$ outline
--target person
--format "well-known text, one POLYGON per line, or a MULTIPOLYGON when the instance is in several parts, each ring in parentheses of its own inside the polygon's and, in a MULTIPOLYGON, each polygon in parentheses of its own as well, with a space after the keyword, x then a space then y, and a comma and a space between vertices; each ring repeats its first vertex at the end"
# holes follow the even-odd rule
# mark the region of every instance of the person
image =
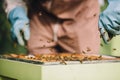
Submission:
MULTIPOLYGON (((101 33, 104 40, 107 40, 109 36, 103 35, 106 30, 106 26, 103 25, 103 21, 105 23, 103 19, 101 19, 103 14, 102 13, 99 20, 99 8, 98 0, 4 0, 4 7, 8 17, 12 25, 11 31, 13 40, 17 40, 18 43, 24 47, 25 43, 23 39, 27 40, 27 47, 29 51, 30 54, 34 54, 35 55, 43 53, 60 53, 64 52, 71 53, 82 53, 93 54, 97 54, 99 53, 100 41, 100 32, 101 33), (98 24, 98 19, 100 27, 100 31, 99 33, 98 24), (22 38, 21 31, 23 32, 23 36, 22 38)), ((119 0, 113 1, 115 0, 109 0, 109 2, 113 3, 119 1, 119 0)))

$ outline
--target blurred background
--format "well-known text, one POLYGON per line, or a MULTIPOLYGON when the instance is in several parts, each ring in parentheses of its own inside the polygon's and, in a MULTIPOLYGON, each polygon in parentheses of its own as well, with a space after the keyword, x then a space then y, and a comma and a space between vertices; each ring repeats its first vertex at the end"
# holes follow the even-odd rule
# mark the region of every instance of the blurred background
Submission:
POLYGON ((7 21, 7 17, 3 9, 2 4, 2 0, 0 2, 0 54, 9 53, 13 53, 22 54, 26 53, 26 49, 25 48, 18 45, 11 40, 10 29, 11 26, 8 20, 7 21))
MULTIPOLYGON (((0 2, 0 54, 9 53, 24 54, 26 54, 27 50, 26 51, 25 47, 23 47, 17 44, 12 41, 10 35, 11 37, 10 32, 10 28, 11 26, 8 20, 7 19, 6 15, 2 7, 2 2, 0 2)), ((119 46, 120 41, 118 40, 120 40, 120 36, 117 36, 113 38, 110 42, 111 43, 107 45, 103 43, 102 39, 101 42, 100 54, 114 55, 117 56, 115 55, 120 55, 119 52, 120 54, 120 48, 119 50, 120 44, 119 46)), ((99 0, 99 2, 101 6, 100 9, 101 7, 101 12, 105 10, 104 9, 107 7, 108 3, 107 0, 99 0)))

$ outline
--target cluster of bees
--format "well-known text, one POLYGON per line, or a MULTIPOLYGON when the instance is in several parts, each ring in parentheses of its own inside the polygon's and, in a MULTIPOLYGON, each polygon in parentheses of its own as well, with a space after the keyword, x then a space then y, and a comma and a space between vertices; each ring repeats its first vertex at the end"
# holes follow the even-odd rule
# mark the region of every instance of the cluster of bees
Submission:
POLYGON ((60 62, 62 64, 66 64, 66 61, 79 61, 81 64, 84 60, 85 61, 91 60, 89 61, 94 60, 101 60, 104 58, 100 55, 88 55, 82 54, 72 53, 74 54, 70 53, 61 53, 57 54, 40 54, 35 56, 33 55, 22 55, 10 54, 5 56, 15 58, 29 60, 35 61, 46 62, 60 62))

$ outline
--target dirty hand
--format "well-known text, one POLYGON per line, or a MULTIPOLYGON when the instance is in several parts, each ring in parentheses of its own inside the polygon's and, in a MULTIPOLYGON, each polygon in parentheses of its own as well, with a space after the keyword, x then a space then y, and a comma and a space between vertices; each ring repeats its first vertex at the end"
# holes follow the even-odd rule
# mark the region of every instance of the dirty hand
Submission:
POLYGON ((22 46, 26 45, 25 44, 24 40, 27 40, 25 41, 29 40, 30 36, 29 22, 29 18, 28 20, 27 15, 25 9, 22 7, 19 6, 15 8, 11 11, 10 12, 8 16, 8 18, 10 21, 12 25, 11 32, 12 34, 11 35, 13 40, 15 41, 15 40, 22 46), (21 33, 22 31, 23 35, 21 33))
POLYGON ((105 11, 104 11, 100 14, 99 21, 99 26, 101 34, 101 36, 102 36, 105 43, 109 43, 107 42, 114 36, 120 34, 120 3, 119 5, 120 1, 120 0, 108 0, 109 5, 108 6, 105 11))

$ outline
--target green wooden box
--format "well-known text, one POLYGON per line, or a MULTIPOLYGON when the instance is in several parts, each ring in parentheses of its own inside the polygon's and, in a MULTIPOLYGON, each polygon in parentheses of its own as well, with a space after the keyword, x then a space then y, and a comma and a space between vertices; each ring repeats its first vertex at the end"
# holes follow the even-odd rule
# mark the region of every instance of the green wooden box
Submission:
POLYGON ((78 63, 74 64, 62 65, 64 64, 44 65, 34 64, 23 62, 10 60, 4 59, 0 59, 0 80, 120 80, 120 62, 112 62, 106 63, 108 62, 98 63, 92 63, 86 64, 88 63, 84 64, 78 63))

